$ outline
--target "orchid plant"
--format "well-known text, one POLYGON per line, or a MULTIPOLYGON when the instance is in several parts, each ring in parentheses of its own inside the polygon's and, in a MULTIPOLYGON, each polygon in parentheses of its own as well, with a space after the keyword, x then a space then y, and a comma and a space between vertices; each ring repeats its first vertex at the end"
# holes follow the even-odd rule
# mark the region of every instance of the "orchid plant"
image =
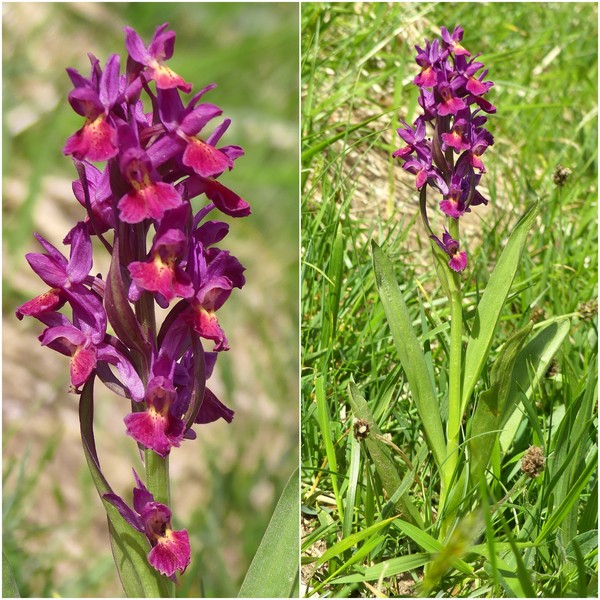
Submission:
POLYGON ((220 245, 229 232, 229 224, 208 217, 215 210, 235 218, 250 215, 250 205, 218 180, 244 152, 238 145, 219 145, 230 124, 229 118, 210 128, 223 110, 203 99, 216 85, 211 83, 184 101, 193 87, 166 64, 173 54, 176 34, 165 24, 158 27, 147 47, 135 30, 125 27, 126 65, 122 71, 118 54, 111 55, 104 65, 90 53, 91 72, 88 77, 71 68, 66 70, 73 85, 68 97, 72 109, 84 119, 81 128, 68 138, 62 151, 72 159, 78 175, 72 190, 86 214, 64 237, 65 253, 38 234, 34 235, 44 251, 27 254, 27 261, 49 290, 18 307, 16 317, 32 316, 45 324, 40 343, 70 358, 70 391, 78 397, 83 448, 92 476, 107 513, 112 549, 123 587, 128 596, 172 596, 177 576, 183 574, 192 559, 188 531, 173 528, 169 473, 169 453, 196 438, 194 427, 223 419, 231 424, 234 414, 206 385, 220 353, 230 349, 217 314, 235 289, 245 285, 244 269, 239 261, 220 245), (101 467, 94 440, 93 411, 95 379, 130 402, 131 409, 120 429, 137 443, 145 469, 145 479, 134 470, 133 506, 128 505, 111 487, 101 467), (93 274, 93 238, 97 248, 111 255, 109 272, 93 274))
MULTIPOLYGON (((446 349, 447 367, 436 382, 435 371, 420 342, 396 279, 392 263, 374 242, 373 259, 378 290, 415 407, 422 422, 424 439, 437 470, 439 485, 438 505, 420 511, 398 474, 392 458, 357 387, 351 384, 350 397, 355 416, 372 430, 366 444, 386 490, 402 515, 404 532, 423 547, 439 550, 438 558, 426 568, 424 591, 431 591, 450 563, 442 548, 457 554, 486 530, 481 508, 488 501, 486 485, 491 482, 492 458, 498 466, 510 448, 523 414, 518 408, 524 396, 530 397, 537 379, 542 376, 569 330, 569 319, 557 319, 536 325, 537 333, 532 337, 533 322, 502 343, 486 376, 482 376, 491 352, 502 310, 511 289, 538 207, 533 203, 517 223, 483 291, 469 315, 462 289, 469 266, 468 244, 460 227, 461 218, 472 210, 485 208, 489 201, 478 188, 487 170, 482 157, 495 141, 486 124, 497 108, 485 97, 493 86, 483 63, 462 45, 464 30, 458 26, 451 32, 442 26, 441 37, 416 48, 419 71, 414 80, 419 92, 418 101, 421 111, 412 125, 403 122, 397 133, 405 144, 392 155, 401 160, 403 170, 415 176, 421 218, 429 240, 440 287, 449 301, 449 325, 439 324, 442 345, 446 349), (431 525, 433 534, 424 547, 424 533, 431 525), (437 205, 436 215, 429 219, 433 205, 437 205)), ((543 467, 543 451, 538 447, 535 473, 525 471, 515 487, 524 485, 527 477, 538 477, 543 467)))

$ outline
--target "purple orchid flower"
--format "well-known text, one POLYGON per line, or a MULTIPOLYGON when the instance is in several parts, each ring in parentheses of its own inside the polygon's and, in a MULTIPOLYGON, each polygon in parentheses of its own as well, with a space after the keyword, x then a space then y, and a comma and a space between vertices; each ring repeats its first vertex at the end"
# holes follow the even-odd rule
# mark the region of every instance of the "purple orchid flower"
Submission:
POLYGON ((443 48, 448 50, 456 56, 466 55, 467 57, 471 53, 463 47, 461 43, 464 33, 463 28, 457 25, 451 35, 445 27, 441 27, 442 45, 443 48))
MULTIPOLYGON (((193 87, 164 63, 173 56, 175 36, 166 23, 157 28, 147 48, 135 30, 126 27, 127 71, 121 76, 119 56, 111 55, 104 66, 90 53, 91 71, 88 78, 73 69, 66 70, 73 85, 68 98, 73 110, 84 118, 84 125, 68 138, 62 152, 72 157, 79 176, 71 187, 85 214, 62 241, 71 248, 68 258, 40 235, 35 235, 44 251, 26 254, 31 268, 50 289, 16 308, 16 317, 33 316, 45 325, 39 342, 69 358, 71 391, 81 395, 81 406, 92 406, 96 376, 112 391, 136 403, 125 419, 126 433, 151 453, 164 458, 185 439, 195 439, 194 425, 223 420, 231 422, 235 414, 204 385, 211 375, 219 352, 229 347, 216 315, 235 289, 245 285, 244 268, 228 251, 215 247, 230 230, 226 223, 205 220, 214 208, 234 218, 250 215, 250 205, 217 179, 245 152, 237 145, 219 145, 231 122, 227 117, 205 134, 206 127, 223 113, 218 106, 200 101, 215 85, 205 86, 184 105, 180 93, 189 93, 193 87), (111 257, 108 273, 92 276, 92 234, 111 257), (214 351, 205 353, 200 338, 214 341, 214 351), (166 310, 177 297, 179 301, 164 315, 156 314, 156 306, 166 310), (108 162, 101 167, 91 162, 108 162)), ((136 475, 133 510, 113 493, 104 496, 134 528, 146 535, 151 545, 147 560, 159 572, 173 579, 176 572, 183 573, 191 561, 188 533, 171 529, 171 509, 155 500, 136 475)), ((425 147, 424 124, 417 131, 416 148, 425 147)), ((86 430, 86 443, 93 442, 93 431, 86 430)))
POLYGON ((424 195, 429 185, 443 195, 439 205, 442 213, 450 219, 457 220, 474 206, 487 204, 488 200, 477 189, 485 167, 481 157, 494 142, 493 137, 485 127, 488 118, 481 113, 493 114, 497 109, 484 97, 495 84, 485 80, 488 73, 483 63, 477 60, 479 54, 469 59, 471 53, 462 46, 463 29, 457 25, 451 34, 445 27, 441 27, 441 40, 426 41, 425 50, 417 46, 416 62, 422 69, 413 82, 419 87, 419 104, 424 112, 414 121, 414 128, 405 123, 405 127, 398 129, 398 134, 407 145, 394 152, 393 156, 401 159, 403 169, 415 175, 416 188, 421 191, 421 213, 431 238, 450 258, 449 267, 458 273, 466 268, 467 253, 459 250, 459 241, 452 239, 446 230, 441 240, 432 233, 427 216, 427 205, 424 195), (425 137, 425 123, 430 123, 433 133, 432 139, 425 137))
POLYGON ((211 246, 221 240, 228 233, 228 227, 225 223, 217 222, 205 222, 193 235, 194 242, 189 263, 189 271, 194 287, 194 295, 189 300, 190 306, 182 315, 197 334, 204 338, 215 341, 215 351, 229 350, 227 339, 219 323, 216 312, 228 298, 235 287, 240 288, 244 285, 245 279, 243 275, 244 267, 230 253, 211 246))
POLYGON ((162 162, 182 151, 181 163, 203 178, 216 178, 226 170, 232 170, 234 160, 243 155, 243 150, 238 146, 224 146, 220 148, 215 147, 230 125, 230 119, 225 119, 205 140, 197 136, 210 121, 222 114, 221 109, 214 105, 206 103, 197 104, 201 97, 216 86, 210 85, 196 94, 185 109, 180 97, 175 90, 158 90, 157 101, 159 108, 161 120, 170 134, 151 147, 149 153, 154 162, 154 156, 162 162))
POLYGON ((461 272, 467 267, 467 255, 465 251, 459 251, 459 242, 453 239, 446 229, 441 240, 433 234, 431 237, 442 250, 447 254, 450 259, 448 264, 453 271, 457 272, 461 272))
POLYGON ((191 279, 180 264, 183 257, 187 256, 188 235, 184 228, 189 209, 188 204, 168 212, 161 222, 157 231, 147 260, 133 262, 128 266, 133 282, 130 291, 130 299, 137 300, 142 290, 153 292, 157 294, 157 300, 161 306, 166 307, 175 297, 190 298, 194 292, 191 279))
POLYGON ((435 67, 436 63, 440 60, 440 55, 439 40, 435 39, 431 44, 427 39, 425 49, 415 46, 417 51, 416 62, 422 67, 422 71, 413 80, 414 84, 420 87, 431 87, 436 85, 437 79, 435 67))
POLYGON ((171 511, 166 505, 156 502, 153 496, 144 485, 134 470, 136 485, 133 491, 133 509, 126 504, 121 497, 113 493, 104 494, 103 498, 114 506, 129 525, 146 536, 152 547, 148 554, 148 562, 158 571, 165 576, 173 578, 176 572, 183 574, 189 565, 191 560, 189 537, 186 530, 173 530, 171 524, 171 511))
POLYGON ((85 122, 82 128, 70 137, 65 144, 63 151, 65 155, 70 155, 79 160, 102 161, 110 159, 118 154, 117 140, 117 133, 110 111, 117 102, 120 95, 119 56, 115 54, 108 59, 104 70, 98 78, 97 73, 99 69, 96 59, 92 58, 92 76, 89 80, 84 78, 74 69, 67 70, 75 87, 69 94, 69 101, 75 112, 85 117, 85 122))
POLYGON ((121 174, 131 188, 118 202, 118 207, 122 221, 133 224, 141 222, 148 218, 160 221, 166 211, 183 205, 183 199, 177 190, 172 184, 163 182, 160 175, 153 166, 147 154, 139 145, 135 131, 130 126, 121 126, 119 130, 119 138, 121 153, 119 162, 121 174))
POLYGON ((129 27, 125 27, 126 37, 126 48, 132 61, 145 68, 144 73, 147 78, 155 81, 157 88, 162 89, 170 89, 177 88, 189 94, 193 86, 163 63, 173 56, 176 35, 174 31, 166 31, 169 23, 165 23, 157 28, 147 49, 137 32, 129 27))
POLYGON ((126 433, 144 446, 151 449, 164 458, 169 454, 172 447, 179 447, 184 436, 185 430, 185 424, 182 419, 182 414, 178 414, 174 411, 177 395, 173 382, 173 375, 175 368, 175 364, 170 357, 162 353, 153 364, 152 371, 153 376, 147 384, 145 397, 146 405, 146 411, 130 413, 125 417, 126 433))

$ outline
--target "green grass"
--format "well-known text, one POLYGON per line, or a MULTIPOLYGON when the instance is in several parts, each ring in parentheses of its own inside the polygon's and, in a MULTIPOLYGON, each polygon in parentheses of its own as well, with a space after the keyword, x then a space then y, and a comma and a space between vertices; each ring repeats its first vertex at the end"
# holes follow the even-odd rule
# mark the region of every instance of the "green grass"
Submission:
POLYGON ((597 299, 597 6, 590 4, 309 3, 302 6, 302 374, 302 498, 306 529, 303 541, 304 582, 314 594, 340 597, 418 595, 506 597, 526 595, 576 597, 597 595, 597 315, 582 305, 597 299), (465 28, 464 46, 480 52, 495 86, 489 96, 499 111, 487 121, 496 143, 486 154, 488 172, 481 181, 489 189, 490 206, 476 208, 468 230, 469 271, 463 280, 468 328, 472 323, 475 306, 515 222, 531 202, 539 199, 540 209, 496 334, 491 358, 475 393, 487 388, 491 365, 502 342, 532 319, 540 324, 565 315, 571 319, 570 330, 556 357, 555 370, 543 378, 530 400, 524 399, 514 437, 505 455, 492 459, 490 486, 482 491, 483 508, 466 516, 444 546, 437 546, 436 529, 439 477, 423 440, 422 428, 395 351, 375 285, 369 241, 374 240, 389 256, 437 386, 442 415, 447 408, 448 305, 431 264, 429 241, 414 233, 418 209, 418 194, 406 185, 390 155, 400 144, 395 133, 400 118, 412 123, 417 113, 413 45, 438 35, 441 24, 451 29, 458 23, 465 28), (348 383, 357 384, 382 435, 389 436, 393 446, 385 446, 402 481, 396 498, 383 493, 383 475, 375 470, 363 443, 355 441, 348 383), (539 479, 523 482, 520 471, 520 458, 532 443, 544 448, 547 468, 539 479), (412 529, 398 519, 382 526, 406 491, 424 518, 424 528, 412 529), (563 188, 553 184, 553 173, 559 164, 573 171, 563 188))
MULTIPOLYGON (((122 593, 112 562, 104 513, 87 471, 77 429, 77 398, 68 394, 68 361, 39 346, 40 323, 14 320, 14 308, 41 291, 22 254, 37 250, 32 231, 40 231, 59 247, 70 224, 84 217, 69 185, 76 175, 71 161, 60 152, 66 138, 82 124, 65 99, 71 86, 64 69, 71 65, 87 76, 90 65, 85 52, 93 52, 103 64, 111 53, 118 52, 124 65, 124 25, 133 26, 147 42, 157 26, 167 21, 178 34, 171 66, 198 89, 214 81, 218 84, 208 100, 220 106, 233 123, 222 142, 241 145, 247 153, 222 180, 252 205, 250 218, 230 222, 229 248, 247 268, 247 286, 229 300, 221 318, 233 350, 220 358, 213 382, 220 397, 237 412, 232 426, 217 424, 199 430, 198 439, 171 456, 175 526, 189 529, 194 558, 177 591, 180 596, 235 597, 271 517, 281 491, 297 465, 298 447, 298 156, 298 6, 291 4, 132 3, 10 5, 4 9, 3 148, 4 195, 3 210, 3 314, 9 347, 5 346, 3 444, 4 504, 3 541, 22 596, 47 597, 117 596, 122 593)), ((123 435, 126 406, 110 397, 99 397, 96 416, 100 457, 108 478, 122 495, 132 494, 131 466, 140 467, 134 443, 123 435)))

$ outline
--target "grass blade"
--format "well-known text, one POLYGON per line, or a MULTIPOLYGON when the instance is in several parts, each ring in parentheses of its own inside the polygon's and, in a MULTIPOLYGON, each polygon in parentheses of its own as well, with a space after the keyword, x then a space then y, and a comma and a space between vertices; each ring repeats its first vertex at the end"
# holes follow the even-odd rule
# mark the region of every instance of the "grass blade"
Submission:
MULTIPOLYGON (((370 432, 365 441, 367 449, 379 476, 386 494, 391 498, 401 486, 402 482, 395 464, 388 448, 383 442, 374 437, 381 434, 366 401, 355 384, 349 383, 349 399, 354 416, 368 423, 370 432)), ((410 497, 408 493, 403 493, 397 501, 396 507, 406 519, 412 523, 423 526, 420 514, 410 497)))
MULTIPOLYGON (((516 359, 511 386, 510 396, 518 398, 522 390, 527 397, 531 396, 535 384, 546 372, 551 361, 569 332, 570 324, 569 319, 559 319, 538 332, 523 348, 516 359), (531 372, 533 368, 533 376, 531 372)), ((506 451, 511 445, 522 417, 521 413, 515 413, 509 419, 500 436, 501 450, 506 451)))

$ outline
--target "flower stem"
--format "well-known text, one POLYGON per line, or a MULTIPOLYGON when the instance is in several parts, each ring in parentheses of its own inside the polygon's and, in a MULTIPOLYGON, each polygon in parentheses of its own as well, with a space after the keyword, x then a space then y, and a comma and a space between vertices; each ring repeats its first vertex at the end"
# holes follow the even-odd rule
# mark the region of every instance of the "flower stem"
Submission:
POLYGON ((145 449, 145 461, 148 490, 152 493, 156 501, 169 506, 170 502, 169 465, 169 461, 168 457, 164 459, 150 449, 145 449))
MULTIPOLYGON (((451 316, 450 337, 448 417, 446 428, 446 437, 447 441, 446 454, 447 458, 444 467, 442 477, 444 492, 441 497, 440 513, 442 514, 452 486, 459 460, 460 429, 462 420, 461 409, 462 377, 462 344, 463 324, 462 299, 460 277, 458 273, 451 272, 449 279, 451 316)), ((458 220, 450 219, 449 228, 450 235, 455 239, 459 239, 458 220)))
MULTIPOLYGON (((148 490, 153 494, 155 501, 170 506, 170 490, 169 467, 169 460, 168 456, 164 459, 150 449, 145 449, 146 482, 148 490)), ((175 584, 169 579, 164 577, 166 587, 168 591, 168 597, 175 598, 175 584)))

